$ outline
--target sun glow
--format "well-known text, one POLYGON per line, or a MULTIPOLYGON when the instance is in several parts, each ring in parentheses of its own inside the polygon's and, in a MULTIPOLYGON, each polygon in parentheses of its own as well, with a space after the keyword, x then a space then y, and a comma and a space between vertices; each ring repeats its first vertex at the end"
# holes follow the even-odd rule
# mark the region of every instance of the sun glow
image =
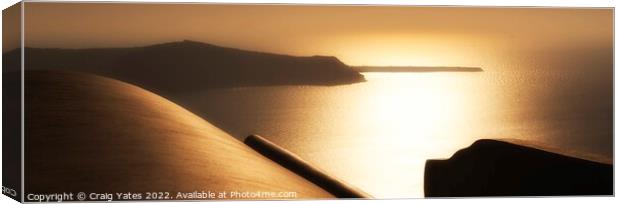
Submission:
POLYGON ((360 124, 357 131, 364 132, 356 135, 350 137, 364 137, 355 139, 366 143, 355 145, 367 147, 361 148, 349 147, 344 155, 355 155, 364 159, 365 163, 351 163, 345 166, 360 166, 365 170, 340 175, 364 177, 364 183, 356 184, 380 197, 410 197, 412 188, 418 190, 417 195, 423 196, 423 175, 411 172, 422 172, 427 158, 447 158, 456 150, 471 143, 472 135, 465 126, 470 125, 467 119, 473 112, 471 105, 476 98, 470 97, 466 91, 467 83, 460 75, 445 73, 440 74, 432 73, 366 73, 365 76, 370 84, 355 97, 355 101, 359 101, 357 114, 348 119, 354 124, 360 124), (402 180, 408 181, 409 187, 396 189, 391 185, 402 180), (395 175, 385 174, 386 168, 395 175), (368 165, 380 162, 385 165, 368 165), (453 86, 460 83, 464 86, 453 86), (364 175, 374 175, 369 177, 364 175))
POLYGON ((368 112, 368 118, 373 118, 373 123, 385 128, 380 129, 384 135, 389 135, 391 140, 403 141, 412 138, 411 132, 413 130, 420 135, 430 136, 437 135, 445 131, 442 127, 447 127, 462 117, 464 113, 467 100, 462 95, 457 94, 453 91, 454 87, 447 87, 443 81, 428 77, 413 78, 415 74, 387 74, 376 73, 372 74, 366 74, 366 77, 385 77, 385 75, 391 75, 392 80, 384 86, 390 88, 373 90, 373 97, 367 101, 367 107, 371 108, 368 112), (412 85, 411 80, 415 80, 414 84, 420 85, 412 85))
POLYGON ((492 40, 478 41, 476 37, 468 36, 437 35, 411 34, 407 35, 399 34, 378 34, 374 35, 350 36, 343 38, 339 38, 327 44, 335 47, 335 53, 329 53, 336 56, 344 62, 350 65, 359 66, 480 66, 481 55, 488 54, 488 48, 492 40))
MULTIPOLYGON (((404 133, 400 130, 404 127, 409 128, 414 128, 419 131, 430 132, 450 120, 454 115, 450 114, 454 112, 454 103, 456 100, 453 95, 445 94, 445 90, 442 90, 443 87, 432 87, 404 86, 394 85, 390 87, 403 87, 399 91, 393 88, 385 90, 378 91, 373 99, 371 99, 369 107, 375 108, 369 112, 383 127, 392 127, 395 133, 404 133)), ((393 83, 399 83, 398 78, 393 83)))

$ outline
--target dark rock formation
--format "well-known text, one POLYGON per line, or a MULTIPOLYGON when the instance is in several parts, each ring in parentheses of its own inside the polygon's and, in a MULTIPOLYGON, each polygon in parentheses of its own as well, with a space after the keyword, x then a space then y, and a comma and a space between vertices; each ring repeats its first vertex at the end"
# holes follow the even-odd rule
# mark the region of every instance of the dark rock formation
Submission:
POLYGON ((456 152, 449 160, 428 160, 425 169, 425 196, 430 197, 492 196, 548 196, 571 195, 613 195, 613 165, 576 158, 502 141, 485 139, 477 141, 469 147, 456 152))

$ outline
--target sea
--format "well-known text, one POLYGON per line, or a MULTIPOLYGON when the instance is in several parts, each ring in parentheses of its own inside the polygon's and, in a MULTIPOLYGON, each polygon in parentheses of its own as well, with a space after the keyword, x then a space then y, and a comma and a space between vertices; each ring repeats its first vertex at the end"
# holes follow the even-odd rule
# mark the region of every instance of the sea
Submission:
POLYGON ((329 86, 274 86, 213 89, 179 94, 174 97, 176 102, 241 140, 251 134, 258 134, 285 148, 330 174, 378 198, 424 198, 424 166, 427 159, 447 159, 458 150, 467 147, 477 140, 485 138, 523 140, 585 157, 613 160, 613 61, 611 48, 593 49, 499 53, 491 60, 480 60, 483 72, 363 73, 366 82, 329 86))

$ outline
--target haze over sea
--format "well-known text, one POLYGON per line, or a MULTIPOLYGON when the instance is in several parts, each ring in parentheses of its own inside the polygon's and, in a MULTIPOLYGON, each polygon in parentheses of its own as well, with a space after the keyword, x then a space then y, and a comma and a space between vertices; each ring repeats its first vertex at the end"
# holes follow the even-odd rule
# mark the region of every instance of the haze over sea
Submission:
POLYGON ((520 139, 530 141, 587 157, 593 156, 611 159, 613 152, 613 65, 611 47, 574 50, 555 50, 501 53, 489 58, 480 65, 485 71, 472 73, 365 73, 367 82, 340 86, 282 86, 217 89, 180 95, 182 105, 240 139, 250 134, 259 134, 286 148, 330 173, 379 198, 412 197, 423 197, 424 163, 427 159, 450 157, 457 150, 468 146, 477 139, 486 138, 520 139))

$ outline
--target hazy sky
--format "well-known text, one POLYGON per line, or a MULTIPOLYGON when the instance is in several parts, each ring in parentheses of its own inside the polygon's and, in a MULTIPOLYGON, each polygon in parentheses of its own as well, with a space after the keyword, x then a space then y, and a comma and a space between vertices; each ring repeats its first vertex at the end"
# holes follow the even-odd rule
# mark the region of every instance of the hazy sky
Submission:
POLYGON ((549 47, 611 46, 613 38, 613 9, 498 8, 436 7, 320 6, 254 5, 155 4, 47 3, 27 3, 25 9, 26 46, 39 47, 83 48, 88 47, 119 47, 136 46, 187 39, 246 49, 298 55, 334 55, 350 65, 402 65, 413 64, 420 65, 433 64, 441 58, 450 58, 459 63, 475 63, 470 60, 475 53, 506 49, 542 49, 549 47))

